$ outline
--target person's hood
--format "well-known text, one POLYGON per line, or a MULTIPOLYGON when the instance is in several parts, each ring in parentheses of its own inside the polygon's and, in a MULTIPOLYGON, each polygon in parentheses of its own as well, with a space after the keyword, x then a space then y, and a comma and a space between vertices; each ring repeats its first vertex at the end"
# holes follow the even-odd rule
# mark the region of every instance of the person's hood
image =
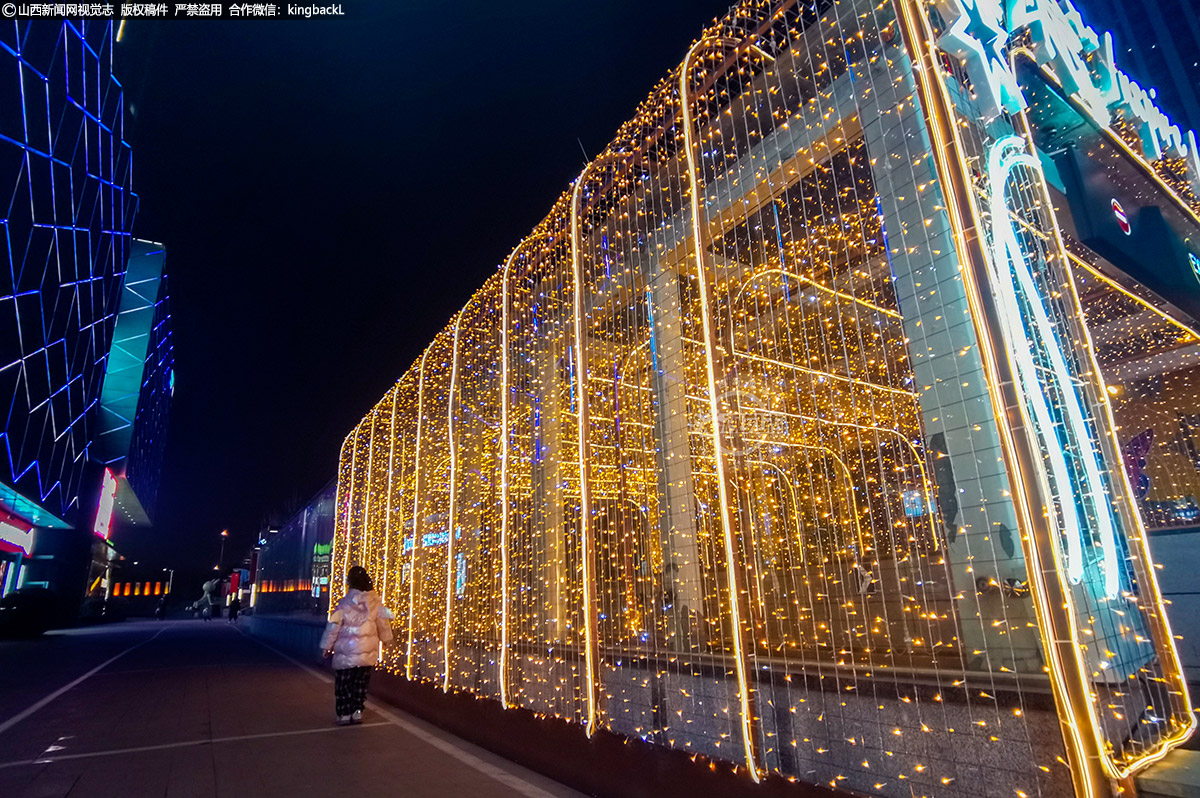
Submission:
POLYGON ((368 612, 374 604, 380 603, 375 591, 362 591, 354 588, 350 588, 342 600, 355 608, 364 612, 368 612))

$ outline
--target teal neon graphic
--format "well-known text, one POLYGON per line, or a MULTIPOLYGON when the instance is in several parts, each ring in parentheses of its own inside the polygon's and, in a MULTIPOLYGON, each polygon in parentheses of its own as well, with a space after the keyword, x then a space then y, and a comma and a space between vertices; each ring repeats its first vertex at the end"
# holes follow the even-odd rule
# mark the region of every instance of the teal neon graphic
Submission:
POLYGON ((1041 169, 1037 156, 1026 151, 1024 139, 1011 134, 993 144, 988 154, 989 207, 992 223, 990 270, 1002 328, 1009 343, 1009 353, 1035 429, 1043 444, 1058 512, 1049 514, 1065 544, 1066 574, 1073 585, 1083 580, 1088 550, 1092 548, 1093 531, 1079 505, 1086 504, 1095 522, 1095 533, 1101 548, 1100 566, 1105 594, 1110 600, 1119 594, 1119 573, 1117 557, 1117 522, 1105 487, 1099 455, 1092 443, 1083 396, 1072 375, 1053 323, 1042 300, 1008 208, 1005 189, 1015 168, 1041 169), (1053 394, 1059 397, 1056 407, 1051 404, 1053 394))

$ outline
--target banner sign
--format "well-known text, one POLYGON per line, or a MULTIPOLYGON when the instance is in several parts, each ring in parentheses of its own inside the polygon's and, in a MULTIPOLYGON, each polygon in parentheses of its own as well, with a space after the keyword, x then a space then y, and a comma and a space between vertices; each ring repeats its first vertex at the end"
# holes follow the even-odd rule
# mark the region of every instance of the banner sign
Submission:
POLYGON ((1195 132, 1176 126, 1156 104, 1156 89, 1145 89, 1116 66, 1111 33, 1100 34, 1085 24, 1078 10, 1067 0, 934 0, 933 4, 946 25, 937 42, 939 49, 960 59, 974 87, 979 106, 991 118, 1002 112, 1017 113, 1027 106, 1004 49, 1015 35, 1028 32, 1034 59, 1104 127, 1111 129, 1116 122, 1123 120, 1138 129, 1143 155, 1149 161, 1166 157, 1186 159, 1189 179, 1194 189, 1200 192, 1200 161, 1195 132))

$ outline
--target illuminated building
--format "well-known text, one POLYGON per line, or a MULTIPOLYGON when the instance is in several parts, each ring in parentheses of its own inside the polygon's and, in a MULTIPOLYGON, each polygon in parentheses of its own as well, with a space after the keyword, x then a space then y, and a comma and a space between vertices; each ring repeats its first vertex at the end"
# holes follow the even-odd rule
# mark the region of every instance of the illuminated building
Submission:
POLYGON ((253 605, 257 612, 270 613, 307 612, 321 614, 327 611, 330 592, 330 570, 336 494, 336 482, 332 480, 300 510, 276 530, 271 530, 260 540, 255 559, 253 605))
MULTIPOLYGON (((0 392, 7 404, 0 425, 4 456, 0 461, 0 522, 19 532, 0 537, 0 594, 21 585, 46 585, 71 601, 83 595, 89 564, 102 570, 113 553, 108 531, 132 524, 148 524, 157 486, 171 388, 173 353, 163 247, 131 238, 137 199, 131 188, 131 149, 124 139, 124 91, 112 72, 113 27, 107 22, 28 23, 7 21, 0 28, 0 181, 6 188, 0 222, 0 250, 7 261, 0 282, 0 392)), ((104 576, 86 580, 93 592, 104 595, 104 576)))
POLYGON ((755 780, 771 775, 873 795, 1116 795, 1118 782, 1188 736, 1195 720, 1147 549, 1146 532, 1164 517, 1122 454, 1137 450, 1154 470, 1159 440, 1131 442, 1123 418, 1200 412, 1184 378, 1151 394, 1128 386, 1143 375, 1190 368, 1196 355, 1189 296, 1200 297, 1200 269, 1181 285, 1200 253, 1200 161, 1194 136, 1169 122, 1070 8, 1042 0, 1006 7, 997 0, 838 0, 808 4, 743 2, 701 36, 682 61, 345 440, 340 456, 333 569, 337 599, 349 565, 364 564, 399 623, 382 665, 397 674, 574 722, 733 763, 755 780), (1130 247, 1154 239, 1163 258, 1130 247))
POLYGON ((122 283, 122 291, 99 404, 100 424, 94 456, 117 474, 117 509, 126 525, 149 525, 157 494, 171 397, 173 393, 173 360, 165 247, 133 238, 122 283))

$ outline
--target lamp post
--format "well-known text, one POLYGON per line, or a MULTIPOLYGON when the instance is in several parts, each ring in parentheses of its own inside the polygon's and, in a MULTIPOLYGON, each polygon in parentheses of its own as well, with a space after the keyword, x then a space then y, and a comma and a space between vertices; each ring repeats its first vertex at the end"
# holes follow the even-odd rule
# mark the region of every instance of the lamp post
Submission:
POLYGON ((173 568, 163 568, 162 570, 169 573, 167 588, 166 589, 166 594, 169 596, 171 593, 173 584, 174 570, 173 568))
POLYGON ((225 544, 228 534, 228 530, 222 530, 220 538, 221 540, 221 544, 218 564, 214 569, 220 572, 222 567, 225 544))

